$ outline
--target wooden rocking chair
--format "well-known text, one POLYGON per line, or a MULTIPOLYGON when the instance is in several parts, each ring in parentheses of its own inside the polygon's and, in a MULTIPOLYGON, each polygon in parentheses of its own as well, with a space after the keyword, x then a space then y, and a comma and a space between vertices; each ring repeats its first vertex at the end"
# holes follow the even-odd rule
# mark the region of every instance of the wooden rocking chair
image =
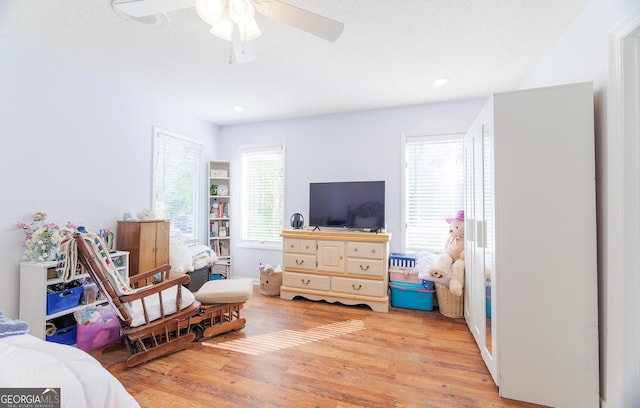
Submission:
POLYGON ((123 342, 129 353, 125 365, 132 367, 162 356, 189 348, 197 338, 208 337, 245 327, 245 320, 240 318, 241 303, 201 304, 185 286, 191 280, 187 274, 169 278, 170 265, 164 265, 149 271, 130 277, 120 277, 112 264, 108 253, 101 238, 97 235, 76 233, 72 238, 78 251, 68 251, 71 258, 73 254, 98 286, 119 318, 123 342), (144 284, 145 280, 156 276, 155 284, 136 288, 138 283, 144 284))
POLYGON ((109 268, 108 252, 103 248, 102 240, 92 234, 84 234, 76 233, 73 238, 77 248, 77 258, 97 285, 115 311, 119 318, 124 343, 129 353, 126 365, 131 367, 168 354, 188 348, 197 336, 190 330, 191 318, 198 315, 199 303, 191 297, 191 303, 185 306, 183 298, 185 289, 182 285, 188 283, 189 276, 181 276, 169 279, 170 265, 165 265, 144 273, 131 277, 131 285, 135 287, 136 283, 159 274, 161 278, 157 284, 135 289, 118 285, 117 270, 109 268), (167 309, 167 301, 173 301, 170 291, 175 295, 175 304, 167 309), (141 309, 142 315, 133 316, 133 304, 136 311, 141 309), (159 313, 152 313, 151 305, 159 307, 159 313), (86 240, 97 240, 92 244, 86 240), (129 294, 122 294, 123 290, 129 294), (104 260, 108 260, 106 266, 104 260))

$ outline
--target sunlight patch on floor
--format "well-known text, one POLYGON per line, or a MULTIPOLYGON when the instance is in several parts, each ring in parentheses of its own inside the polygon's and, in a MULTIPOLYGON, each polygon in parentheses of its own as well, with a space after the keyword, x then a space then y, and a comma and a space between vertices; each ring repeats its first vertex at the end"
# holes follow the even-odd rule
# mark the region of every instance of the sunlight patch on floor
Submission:
POLYGON ((264 353, 301 345, 357 331, 365 328, 364 322, 360 320, 347 320, 344 321, 316 327, 305 331, 283 330, 277 332, 264 334, 230 341, 212 344, 208 343, 202 343, 203 345, 252 355, 258 355, 264 353))

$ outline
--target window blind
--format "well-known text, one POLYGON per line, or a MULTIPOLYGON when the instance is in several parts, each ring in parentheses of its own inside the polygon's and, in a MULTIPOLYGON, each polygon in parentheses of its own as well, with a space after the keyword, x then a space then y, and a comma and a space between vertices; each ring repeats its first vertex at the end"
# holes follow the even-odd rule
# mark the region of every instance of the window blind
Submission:
POLYGON ((405 242, 406 252, 413 253, 427 251, 433 252, 442 250, 446 239, 449 234, 446 218, 454 217, 458 210, 464 209, 463 160, 463 134, 458 135, 410 137, 406 139, 405 213, 406 217, 405 242))
POLYGON ((155 127, 154 132, 153 188, 153 210, 158 218, 170 220, 172 235, 178 231, 182 233, 182 240, 186 243, 198 243, 201 220, 201 191, 203 187, 203 179, 202 162, 203 146, 199 143, 155 127))
POLYGON ((280 243, 283 224, 284 192, 284 147, 280 146, 274 146, 242 149, 242 183, 243 189, 242 212, 243 216, 242 229, 242 241, 253 241, 259 243, 280 243))

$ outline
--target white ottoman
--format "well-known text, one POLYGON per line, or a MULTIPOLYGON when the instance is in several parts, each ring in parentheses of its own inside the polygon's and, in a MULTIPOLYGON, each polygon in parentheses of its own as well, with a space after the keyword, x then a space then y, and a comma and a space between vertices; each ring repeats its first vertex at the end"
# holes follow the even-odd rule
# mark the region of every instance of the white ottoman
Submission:
POLYGON ((224 279, 208 281, 194 294, 197 300, 203 304, 238 303, 244 303, 253 295, 253 280, 249 278, 240 278, 238 279, 224 279))

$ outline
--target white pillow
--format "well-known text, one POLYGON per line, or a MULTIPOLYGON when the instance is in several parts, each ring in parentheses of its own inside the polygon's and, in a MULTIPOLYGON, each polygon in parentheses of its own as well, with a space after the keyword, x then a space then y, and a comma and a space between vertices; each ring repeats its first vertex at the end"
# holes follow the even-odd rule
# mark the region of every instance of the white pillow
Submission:
POLYGON ((172 239, 170 242, 169 257, 169 261, 171 268, 169 275, 171 277, 181 275, 194 270, 191 253, 185 244, 181 241, 172 239))
MULTIPOLYGON (((137 327, 146 323, 142 306, 141 300, 134 301, 123 304, 132 318, 131 327, 137 327)), ((165 312, 165 315, 175 313, 176 311, 177 285, 162 291, 163 308, 165 312)), ((159 295, 158 293, 144 298, 147 311, 149 317, 149 321, 153 321, 161 317, 159 295)), ((195 301, 195 297, 186 287, 182 287, 182 300, 181 309, 188 307, 195 301)))

